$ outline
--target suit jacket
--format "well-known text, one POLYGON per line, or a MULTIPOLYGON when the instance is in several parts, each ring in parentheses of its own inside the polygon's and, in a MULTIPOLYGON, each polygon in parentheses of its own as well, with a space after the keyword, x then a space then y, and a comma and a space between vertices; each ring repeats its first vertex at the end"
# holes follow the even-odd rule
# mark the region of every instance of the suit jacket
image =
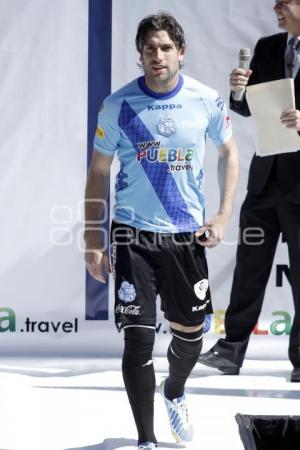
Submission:
MULTIPOLYGON (((264 188, 268 180, 274 163, 277 162, 277 177, 280 190, 284 193, 288 193, 293 191, 297 192, 297 197, 300 193, 300 151, 293 153, 288 153, 276 156, 269 156, 261 157, 254 155, 251 164, 249 173, 248 188, 250 192, 257 193, 261 192, 264 188)), ((249 85, 282 79, 285 78, 285 62, 284 58, 287 40, 287 33, 281 33, 274 35, 262 38, 257 42, 252 60, 250 66, 253 72, 249 79, 249 85)), ((250 115, 246 97, 240 102, 234 101, 231 95, 230 102, 230 108, 241 115, 248 116, 250 115)), ((294 81, 295 87, 295 91, 296 109, 300 110, 300 69, 294 81)))

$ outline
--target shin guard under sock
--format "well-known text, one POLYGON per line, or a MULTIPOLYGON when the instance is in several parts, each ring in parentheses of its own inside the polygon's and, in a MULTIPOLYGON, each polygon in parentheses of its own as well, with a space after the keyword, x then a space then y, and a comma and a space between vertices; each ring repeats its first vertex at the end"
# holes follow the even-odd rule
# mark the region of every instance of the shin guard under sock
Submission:
POLYGON ((155 327, 134 326, 124 327, 125 337, 125 345, 122 363, 122 367, 123 379, 135 421, 138 432, 138 443, 149 442, 157 443, 154 433, 154 408, 155 376, 152 359, 152 353, 155 336, 155 327))
POLYGON ((202 339, 203 327, 199 331, 188 333, 182 332, 172 329, 171 330, 173 336, 170 344, 168 350, 169 372, 169 376, 166 383, 165 393, 168 399, 173 400, 174 398, 178 398, 182 396, 184 392, 184 387, 187 379, 195 365, 201 352, 202 344, 202 339))

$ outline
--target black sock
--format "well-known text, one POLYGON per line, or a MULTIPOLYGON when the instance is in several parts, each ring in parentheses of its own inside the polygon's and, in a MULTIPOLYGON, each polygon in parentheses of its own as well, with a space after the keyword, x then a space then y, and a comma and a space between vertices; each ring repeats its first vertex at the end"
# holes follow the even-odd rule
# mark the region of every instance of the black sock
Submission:
POLYGON ((202 347, 202 330, 190 333, 181 332, 171 329, 173 335, 172 340, 168 348, 169 374, 165 387, 165 394, 168 399, 172 400, 181 397, 184 393, 184 388, 186 381, 197 361, 202 347))
POLYGON ((124 328, 125 336, 125 345, 122 364, 123 379, 135 421, 138 433, 138 443, 147 442, 157 443, 154 431, 154 410, 155 376, 152 359, 152 353, 155 335, 155 328, 137 327, 136 326, 124 328))

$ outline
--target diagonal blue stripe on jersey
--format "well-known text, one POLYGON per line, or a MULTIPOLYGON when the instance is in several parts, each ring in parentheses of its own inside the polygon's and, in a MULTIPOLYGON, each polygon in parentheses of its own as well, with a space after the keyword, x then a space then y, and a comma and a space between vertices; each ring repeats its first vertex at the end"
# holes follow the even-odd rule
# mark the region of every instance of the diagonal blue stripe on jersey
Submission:
MULTIPOLYGON (((188 226, 192 232, 200 227, 189 212, 187 206, 172 175, 168 170, 169 167, 167 163, 160 162, 158 163, 150 163, 144 158, 141 163, 143 168, 157 195, 162 205, 169 216, 172 222, 176 227, 178 231, 186 231, 188 226)), ((119 126, 125 133, 127 137, 138 152, 137 143, 144 142, 153 141, 154 139, 150 132, 141 120, 137 114, 130 106, 126 100, 123 100, 119 118, 119 126)))

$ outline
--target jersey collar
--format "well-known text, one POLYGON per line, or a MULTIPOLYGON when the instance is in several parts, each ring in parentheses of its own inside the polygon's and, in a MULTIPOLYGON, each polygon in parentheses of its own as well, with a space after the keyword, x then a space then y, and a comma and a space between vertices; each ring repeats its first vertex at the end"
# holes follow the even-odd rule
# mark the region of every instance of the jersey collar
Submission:
POLYGON ((181 89, 183 85, 183 77, 180 73, 178 82, 176 86, 172 90, 168 92, 162 93, 155 92, 148 88, 145 82, 145 78, 146 77, 142 76, 138 78, 138 83, 141 90, 147 95, 156 99, 168 99, 174 97, 181 89))

